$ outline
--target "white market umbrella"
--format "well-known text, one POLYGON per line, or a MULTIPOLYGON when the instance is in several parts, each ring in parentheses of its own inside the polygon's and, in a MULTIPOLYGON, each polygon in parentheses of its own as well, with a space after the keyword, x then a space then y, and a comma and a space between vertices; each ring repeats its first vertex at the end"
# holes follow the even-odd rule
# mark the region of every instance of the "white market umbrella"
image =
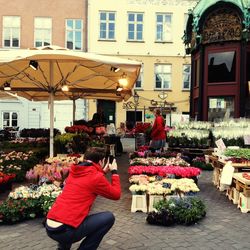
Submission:
POLYGON ((136 61, 122 59, 117 57, 105 56, 90 53, 80 52, 69 50, 56 46, 48 46, 39 48, 12 50, 4 50, 0 51, 0 90, 3 90, 7 86, 11 87, 10 91, 30 100, 39 101, 48 100, 50 105, 50 158, 53 154, 54 104, 54 100, 61 100, 81 98, 102 99, 118 101, 127 100, 132 94, 131 89, 132 89, 140 71, 141 63, 136 61), (62 87, 66 85, 70 91, 63 91, 62 87), (31 66, 35 66, 35 71, 31 66))

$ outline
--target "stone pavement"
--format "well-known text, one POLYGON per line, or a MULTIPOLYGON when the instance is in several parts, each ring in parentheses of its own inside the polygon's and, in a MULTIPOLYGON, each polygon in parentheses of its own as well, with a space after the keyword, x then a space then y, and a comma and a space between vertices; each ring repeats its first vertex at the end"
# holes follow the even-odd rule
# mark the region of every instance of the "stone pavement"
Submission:
MULTIPOLYGON (((181 226, 165 227, 148 225, 145 221, 146 214, 140 212, 130 213, 131 199, 131 195, 128 189, 129 185, 127 172, 128 164, 128 154, 124 154, 117 158, 119 165, 119 171, 121 176, 123 195, 119 201, 113 201, 102 198, 97 199, 93 208, 93 212, 108 210, 114 212, 116 219, 115 225, 102 241, 99 249, 121 249, 156 250, 165 249, 169 250, 174 249, 182 250, 187 249, 193 250, 222 249, 228 250, 235 249, 242 249, 246 250, 250 249, 250 239, 249 235, 250 229, 250 214, 242 214, 239 209, 228 200, 225 195, 214 187, 211 181, 212 172, 203 172, 198 183, 201 190, 200 195, 204 200, 207 206, 207 216, 197 224, 192 226, 181 226)), ((16 249, 29 250, 37 250, 41 249, 45 250, 56 249, 56 245, 54 241, 48 238, 42 225, 42 219, 36 219, 13 225, 8 225, 0 226, 0 250, 12 250, 16 249)), ((77 243, 73 245, 72 250, 77 249, 78 245, 77 243)))

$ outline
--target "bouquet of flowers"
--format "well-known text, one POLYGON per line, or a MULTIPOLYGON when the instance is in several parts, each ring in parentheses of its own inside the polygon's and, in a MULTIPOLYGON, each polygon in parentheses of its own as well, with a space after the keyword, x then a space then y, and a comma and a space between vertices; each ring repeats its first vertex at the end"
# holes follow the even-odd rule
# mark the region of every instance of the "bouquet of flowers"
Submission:
POLYGON ((148 132, 148 135, 151 131, 152 127, 151 123, 146 123, 138 122, 135 127, 134 132, 137 133, 143 133, 147 134, 148 132))
POLYGON ((94 128, 93 127, 89 127, 85 125, 72 125, 74 126, 69 126, 65 127, 65 132, 68 133, 88 133, 88 134, 93 132, 94 128))
POLYGON ((191 167, 185 167, 185 168, 178 166, 159 166, 161 167, 155 166, 130 166, 128 170, 128 173, 131 175, 141 174, 154 175, 166 176, 171 175, 175 175, 176 177, 187 178, 198 177, 196 176, 200 175, 201 171, 199 168, 191 167))

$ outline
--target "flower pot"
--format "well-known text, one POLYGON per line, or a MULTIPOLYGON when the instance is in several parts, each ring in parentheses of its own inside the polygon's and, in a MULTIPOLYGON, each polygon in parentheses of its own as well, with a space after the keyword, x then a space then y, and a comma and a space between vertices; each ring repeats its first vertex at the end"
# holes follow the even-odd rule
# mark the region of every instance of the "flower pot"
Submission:
POLYGON ((153 205, 164 198, 163 195, 149 195, 149 203, 148 212, 155 211, 155 209, 154 209, 153 205))
POLYGON ((135 212, 140 211, 147 213, 147 203, 146 194, 141 194, 143 195, 132 195, 132 201, 131 208, 131 212, 135 212))

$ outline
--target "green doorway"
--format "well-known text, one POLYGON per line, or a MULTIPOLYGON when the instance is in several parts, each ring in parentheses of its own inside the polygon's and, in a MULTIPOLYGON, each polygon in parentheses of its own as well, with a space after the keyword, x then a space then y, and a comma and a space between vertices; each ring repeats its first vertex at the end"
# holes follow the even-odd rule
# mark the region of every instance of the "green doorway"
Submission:
POLYGON ((104 112, 104 115, 106 119, 108 124, 114 123, 115 124, 116 120, 115 122, 116 105, 115 101, 101 100, 97 100, 97 109, 100 105, 101 106, 104 112))

